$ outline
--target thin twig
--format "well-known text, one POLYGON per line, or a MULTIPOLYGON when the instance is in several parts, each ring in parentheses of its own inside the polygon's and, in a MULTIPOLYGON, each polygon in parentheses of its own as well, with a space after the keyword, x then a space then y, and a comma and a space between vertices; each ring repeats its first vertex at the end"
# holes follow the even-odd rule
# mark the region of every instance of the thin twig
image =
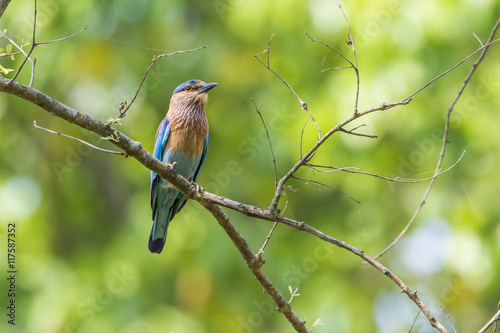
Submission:
POLYGON ((477 332, 480 333, 485 333, 488 329, 490 327, 494 324, 495 324, 494 333, 495 331, 497 322, 500 321, 500 310, 498 310, 494 316, 477 332))
POLYGON ((27 61, 29 60, 32 66, 31 77, 29 87, 33 87, 32 86, 34 80, 35 68, 35 60, 31 60, 30 56, 36 46, 36 29, 37 7, 37 2, 38 1, 34 0, 34 15, 33 24, 32 43, 31 47, 28 53, 26 54, 24 59, 14 76, 11 79, 9 83, 10 85, 17 78, 26 62, 27 61))
POLYGON ((204 46, 193 49, 177 51, 170 53, 166 54, 162 54, 153 58, 153 61, 146 71, 142 79, 136 92, 131 101, 123 111, 120 110, 120 113, 118 117, 108 122, 108 126, 112 125, 116 121, 125 117, 127 111, 129 110, 136 99, 144 83, 149 72, 158 61, 162 58, 184 53, 192 52, 209 47, 205 44, 204 46))
MULTIPOLYGON (((355 64, 350 60, 343 54, 339 51, 326 43, 319 40, 315 39, 312 37, 306 32, 303 33, 314 42, 318 43, 322 45, 323 45, 339 55, 341 57, 347 62, 351 65, 346 68, 355 68, 355 64)), ((343 67, 338 68, 341 69, 343 69, 343 67)))
POLYGON ((301 159, 303 156, 303 152, 302 154, 303 148, 303 139, 305 128, 310 118, 307 118, 306 121, 305 121, 301 131, 300 143, 299 152, 300 150, 300 155, 301 159))
POLYGON ((358 111, 359 98, 360 88, 360 79, 359 72, 357 64, 356 50, 355 47, 354 38, 346 15, 341 4, 337 4, 344 17, 349 33, 349 43, 352 47, 353 55, 353 60, 354 64, 353 68, 355 71, 357 83, 356 81, 356 91, 355 98, 354 111, 354 115, 357 115, 358 111))
MULTIPOLYGON (((497 321, 495 321, 493 332, 494 333, 498 332, 497 331, 497 325, 499 321, 498 319, 497 321)), ((500 300, 497 307, 497 308, 500 313, 500 300)))
MULTIPOLYGON (((479 59, 482 60, 483 57, 488 48, 493 44, 500 41, 500 39, 494 40, 492 40, 493 34, 485 45, 478 49, 462 60, 454 66, 449 69, 436 77, 409 96, 408 95, 407 99, 410 99, 431 84, 440 78, 444 76, 458 67, 463 63, 472 57, 477 53, 481 51, 482 51, 482 53, 479 59)), ((464 81, 464 85, 461 87, 465 87, 466 83, 464 81)), ((495 27, 494 32, 499 28, 495 27)), ((473 68, 475 68, 474 65, 476 64, 473 64, 473 68)))
POLYGON ((353 67, 351 66, 343 66, 339 67, 332 67, 321 70, 321 72, 325 72, 331 70, 335 70, 348 69, 353 67))
POLYGON ((41 127, 36 124, 36 120, 33 123, 34 128, 40 129, 57 135, 72 139, 91 147, 97 150, 107 153, 119 155, 128 155, 124 152, 119 152, 105 149, 98 147, 80 139, 55 131, 45 128, 41 127))
POLYGON ((275 186, 274 190, 276 190, 278 182, 277 177, 277 171, 276 160, 273 148, 269 134, 268 130, 260 110, 261 106, 257 106, 256 102, 255 102, 252 97, 251 99, 254 104, 256 111, 260 117, 261 120, 265 130, 269 145, 272 156, 272 158, 274 169, 275 186))
POLYGON ((201 203, 215 218, 233 242, 235 246, 239 251, 249 268, 266 292, 273 300, 277 306, 277 310, 284 315, 298 333, 311 333, 305 326, 305 321, 303 321, 295 314, 290 305, 263 271, 262 269, 263 261, 258 254, 255 255, 244 238, 242 236, 228 217, 219 206, 213 203, 201 202, 201 203))
POLYGON ((36 35, 37 13, 37 0, 34 0, 34 11, 33 26, 32 41, 30 49, 27 53, 20 47, 16 44, 2 32, 1 31, 2 35, 8 39, 10 43, 14 45, 22 52, 25 57, 23 61, 14 75, 10 80, 8 84, 10 85, 17 77, 28 60, 31 64, 31 76, 30 80, 29 87, 32 87, 34 82, 35 72, 36 59, 31 60, 30 56, 36 47, 40 45, 48 44, 66 40, 82 32, 88 28, 86 27, 79 31, 73 34, 59 39, 44 42, 36 43, 36 35))
POLYGON ((446 312, 442 306, 440 306, 441 309, 445 314, 452 328, 454 333, 457 333, 456 329, 450 317, 447 312, 446 312))
POLYGON ((57 39, 44 42, 37 42, 36 45, 37 46, 49 44, 58 42, 66 40, 71 38, 83 32, 87 29, 87 26, 84 27, 84 28, 79 31, 65 37, 64 37, 57 39))
MULTIPOLYGON (((261 257, 264 252, 265 248, 267 245, 278 223, 279 222, 275 222, 272 227, 262 246, 259 250, 257 254, 261 259, 261 257)), ((284 214, 288 206, 288 201, 287 201, 283 210, 280 214, 284 214)))
MULTIPOLYGON (((0 30, 0 34, 4 37, 22 53, 25 57, 23 64, 27 61, 25 60, 28 59, 32 65, 33 67, 34 61, 29 58, 29 55, 31 52, 29 54, 25 52, 22 46, 17 45, 17 44, 0 30)), ((9 83, 15 79, 20 71, 20 67, 17 72, 13 78, 12 79, 11 78, 9 83)))
POLYGON ((419 311, 417 313, 417 315, 416 315, 414 320, 410 328, 407 333, 411 333, 420 313, 421 313, 421 312, 420 308, 419 311))
POLYGON ((472 33, 473 35, 478 41, 482 47, 484 46, 482 42, 475 33, 472 33))
POLYGON ((267 53, 267 59, 265 64, 258 56, 258 54, 254 54, 254 57, 263 65, 277 77, 283 82, 286 86, 295 96, 298 100, 304 110, 307 108, 307 104, 303 101, 300 98, 297 94, 283 78, 273 70, 270 66, 270 57, 269 55, 270 51, 270 47, 273 36, 274 38, 274 33, 270 38, 266 49, 259 53, 267 53))
POLYGON ((294 175, 292 178, 305 182, 306 184, 309 183, 319 189, 323 186, 336 191, 346 196, 354 201, 359 204, 361 204, 361 202, 351 196, 343 191, 318 181, 313 180, 300 177, 294 175))
POLYGON ((274 33, 270 38, 266 49, 259 53, 266 53, 267 59, 267 64, 262 61, 258 56, 258 54, 254 54, 254 57, 264 66, 272 73, 282 81, 285 85, 295 96, 298 100, 303 110, 305 110, 314 123, 317 129, 318 133, 318 141, 321 137, 321 130, 315 119, 312 115, 308 109, 307 103, 302 100, 301 99, 298 95, 284 79, 276 72, 270 67, 270 47, 272 39, 274 35, 274 33))
POLYGON ((436 178, 449 171, 453 168, 460 162, 466 152, 464 150, 458 160, 445 170, 433 175, 434 176, 422 179, 406 179, 397 177, 395 178, 391 178, 372 173, 355 170, 353 167, 347 168, 341 168, 325 165, 309 164, 305 164, 312 169, 319 172, 326 173, 331 173, 340 171, 350 173, 366 175, 397 183, 418 183, 430 181, 436 178), (318 168, 330 169, 332 170, 322 170, 318 168))
POLYGON ((18 52, 10 53, 0 54, 0 57, 8 57, 18 55, 23 53, 20 51, 18 52))
POLYGON ((272 227, 264 242, 262 246, 259 250, 257 254, 257 256, 259 256, 261 257, 264 252, 265 248, 267 245, 275 229, 278 224, 278 222, 275 222, 272 227))
POLYGON ((353 132, 356 128, 360 127, 359 126, 355 128, 350 130, 346 130, 342 128, 340 128, 340 131, 345 133, 357 136, 359 136, 371 138, 378 138, 378 136, 376 135, 371 135, 362 133, 354 132, 353 132))
MULTIPOLYGON (((434 176, 439 174, 443 162, 448 141, 451 112, 459 99, 477 68, 484 58, 489 46, 494 43, 493 39, 496 32, 500 26, 500 18, 493 28, 489 38, 485 46, 480 48, 482 52, 478 59, 473 64, 460 89, 455 98, 448 108, 446 114, 446 120, 440 155, 435 170, 434 176)), ((373 258, 377 259, 383 255, 393 247, 397 243, 410 227, 420 212, 437 178, 438 177, 433 177, 420 203, 412 217, 405 227, 396 238, 393 242, 377 255, 373 258)), ((449 70, 438 76, 416 92, 407 98, 410 98, 430 84, 455 68, 471 57, 471 56, 479 51, 476 51, 467 57, 449 70)))

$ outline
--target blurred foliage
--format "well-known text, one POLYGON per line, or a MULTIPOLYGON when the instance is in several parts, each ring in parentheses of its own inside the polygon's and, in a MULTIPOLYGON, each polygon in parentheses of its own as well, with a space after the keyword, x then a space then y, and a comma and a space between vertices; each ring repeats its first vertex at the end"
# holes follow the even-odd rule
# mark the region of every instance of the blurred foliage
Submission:
MULTIPOLYGON (((113 150, 113 145, 20 99, 2 94, 0 98, 0 211, 2 251, 6 248, 7 223, 17 223, 17 326, 7 325, 3 300, 1 332, 289 332, 293 330, 255 280, 236 249, 214 219, 196 203, 189 202, 171 225, 164 253, 152 256, 146 248, 152 222, 149 204, 149 172, 135 160, 102 153, 71 140, 32 129, 32 122, 113 150)), ((292 1, 167 1, 133 0, 71 1, 55 0, 38 2, 37 40, 46 41, 67 36, 87 26, 88 30, 70 39, 35 49, 36 67, 35 88, 66 104, 103 121, 118 114, 120 100, 130 101, 153 55, 207 45, 208 49, 163 59, 155 66, 137 100, 118 129, 152 152, 155 130, 166 112, 171 93, 178 84, 194 78, 220 83, 211 93, 207 113, 210 124, 210 150, 198 182, 211 192, 265 208, 273 196, 274 176, 271 156, 264 130, 250 98, 260 104, 274 148, 280 177, 298 160, 301 129, 308 117, 290 91, 252 56, 265 49, 272 34, 270 64, 308 104, 324 133, 352 113, 356 80, 351 69, 320 72, 326 68, 346 65, 337 55, 306 37, 304 31, 352 57, 343 16, 334 3, 326 0, 292 1)), ((500 208, 498 204, 500 151, 500 45, 494 45, 453 111, 444 167, 451 166, 466 149, 462 162, 438 179, 418 219, 401 242, 380 260, 414 289, 444 325, 450 326, 441 307, 449 314, 459 332, 478 331, 495 312, 500 293, 500 208)), ((343 5, 355 38, 361 79, 360 110, 402 99, 480 47, 472 32, 485 42, 500 13, 499 1, 400 1, 378 2, 358 0, 343 5)), ((391 281, 346 251, 323 244, 311 236, 279 224, 264 254, 266 272, 287 299, 289 285, 300 288, 291 306, 310 326, 320 317, 323 323, 314 332, 408 332, 418 309, 391 281)), ((352 167, 390 177, 429 178, 438 160, 446 112, 476 56, 414 97, 409 105, 366 116, 353 125, 367 124, 359 130, 379 136, 377 140, 336 133, 318 152, 313 162, 352 167)), ((288 200, 286 215, 308 223, 373 255, 385 248, 405 226, 419 204, 428 184, 395 184, 367 176, 341 173, 319 174, 303 168, 298 174, 333 186, 360 200, 360 205, 337 192, 293 180, 281 206, 288 200)), ((32 39, 33 0, 13 1, 0 21, 0 28, 18 43, 32 39)), ((260 221, 226 210, 255 252, 260 248, 272 224, 260 221)), ((310 121, 304 132, 304 149, 315 143, 316 130, 310 121)), ((22 56, 0 58, 3 68, 19 68, 22 56)), ((420 315, 412 332, 431 332, 430 325, 420 315)), ((7 272, 2 268, 1 299, 6 300, 7 272)), ((28 84, 30 72, 28 63, 17 80, 28 84)), ((0 38, 0 48, 6 49, 7 40, 0 38)))

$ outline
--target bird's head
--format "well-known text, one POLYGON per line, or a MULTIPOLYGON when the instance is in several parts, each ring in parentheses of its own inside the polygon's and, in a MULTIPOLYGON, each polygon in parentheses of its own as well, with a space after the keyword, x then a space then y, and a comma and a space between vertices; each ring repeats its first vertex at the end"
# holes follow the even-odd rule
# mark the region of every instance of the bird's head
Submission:
POLYGON ((208 91, 217 86, 217 83, 206 83, 202 81, 198 80, 190 80, 178 86, 174 91, 172 96, 171 103, 180 104, 187 106, 197 106, 203 110, 206 103, 208 99, 208 91))

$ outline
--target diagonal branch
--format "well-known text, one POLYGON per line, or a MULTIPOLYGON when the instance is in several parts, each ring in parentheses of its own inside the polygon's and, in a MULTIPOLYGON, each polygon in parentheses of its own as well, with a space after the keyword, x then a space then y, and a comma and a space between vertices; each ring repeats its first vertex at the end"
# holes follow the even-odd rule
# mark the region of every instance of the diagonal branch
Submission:
MULTIPOLYGON (((30 80, 29 87, 32 87, 34 81, 35 75, 35 68, 36 60, 35 58, 31 59, 30 57, 32 53, 37 46, 42 45, 63 41, 73 37, 88 29, 85 27, 81 30, 75 33, 65 37, 59 39, 43 42, 36 43, 36 36, 37 14, 37 0, 34 0, 33 28, 32 37, 32 41, 30 49, 27 53, 23 50, 22 46, 20 47, 0 30, 0 34, 4 37, 20 51, 25 57, 23 61, 14 75, 10 80, 8 84, 10 84, 15 81, 28 60, 31 64, 31 76, 30 80)), ((0 5, 0 10, 3 4, 3 1, 0 5)), ((2 13, 0 12, 0 17, 2 13)), ((8 0, 7 3, 8 6, 8 0)))
POLYGON ((321 137, 321 130, 315 119, 312 115, 308 109, 307 103, 302 100, 301 99, 298 95, 284 79, 275 71, 270 67, 270 47, 273 36, 274 38, 274 33, 270 38, 267 48, 263 51, 260 53, 266 53, 267 57, 267 64, 262 61, 258 56, 258 54, 254 54, 254 57, 264 66, 279 79, 283 82, 288 89, 293 93, 298 100, 301 105, 302 109, 306 111, 314 123, 317 129, 318 133, 318 141, 321 137))
POLYGON ((113 119, 108 122, 108 126, 112 125, 121 119, 125 117, 126 113, 130 108, 136 99, 150 71, 154 66, 160 59, 168 57, 179 54, 192 52, 203 49, 209 47, 206 45, 193 49, 177 51, 170 53, 166 54, 162 54, 153 58, 153 61, 146 71, 139 85, 137 90, 130 103, 123 109, 122 107, 128 103, 124 102, 120 105, 120 115, 114 119, 113 119))
POLYGON ((266 292, 273 300, 277 306, 277 310, 285 316, 297 332, 310 333, 310 332, 305 325, 305 321, 300 320, 292 310, 290 305, 274 285, 261 268, 264 262, 261 257, 253 252, 246 241, 231 222, 229 218, 216 203, 205 202, 200 202, 216 219, 231 239, 244 259, 247 265, 266 292))
POLYGON ((306 184, 311 183, 311 184, 319 189, 321 189, 323 186, 338 192, 346 196, 352 200, 359 204, 361 204, 361 202, 356 199, 343 191, 328 185, 315 180, 309 179, 304 178, 296 176, 291 176, 295 179, 305 182, 306 184))
POLYGON ((487 43, 477 51, 467 57, 449 70, 445 72, 408 97, 409 98, 419 92, 433 82, 458 66, 480 50, 482 50, 482 52, 478 59, 473 64, 458 93, 446 112, 446 119, 444 133, 442 141, 442 146, 439 158, 435 169, 434 176, 429 185, 419 205, 409 222, 392 243, 376 256, 375 259, 379 258, 392 248, 397 243, 410 227, 420 212, 437 178, 436 176, 440 173, 444 158, 448 140, 450 125, 450 117, 454 107, 459 99, 462 95, 472 76, 484 58, 490 46, 494 43, 493 39, 500 26, 500 17, 496 24, 493 28, 487 43))
POLYGON ((392 182, 401 183, 418 183, 430 181, 449 171, 457 165, 462 159, 465 154, 464 150, 461 155, 456 162, 449 167, 443 171, 436 173, 431 177, 426 178, 422 179, 404 179, 399 177, 393 178, 386 177, 373 173, 366 172, 357 170, 351 167, 347 167, 341 168, 325 165, 307 164, 307 166, 316 171, 324 173, 331 173, 340 171, 350 173, 372 176, 373 177, 378 178, 392 182), (319 168, 327 169, 331 170, 323 170, 319 168))
POLYGON ((266 134, 270 148, 271 154, 272 154, 272 158, 274 169, 275 187, 275 191, 277 187, 277 173, 276 160, 273 148, 269 134, 267 127, 260 110, 261 108, 260 103, 258 107, 256 103, 253 99, 253 98, 251 99, 254 104, 256 111, 260 117, 262 123, 266 132, 266 134))
POLYGON ((12 0, 0 0, 0 18, 1 18, 5 11, 11 1, 12 0))
POLYGON ((35 120, 33 124, 34 128, 35 128, 43 130, 48 132, 54 134, 68 138, 72 139, 91 147, 91 148, 107 153, 119 155, 123 155, 127 156, 125 152, 120 152, 104 149, 91 144, 83 140, 55 131, 42 127, 38 126, 35 120))
POLYGON ((491 318, 491 320, 486 323, 484 327, 479 330, 478 333, 485 333, 488 329, 490 327, 494 324, 495 324, 495 329, 496 331, 496 326, 498 321, 500 321, 500 310, 498 310, 496 314, 491 318))

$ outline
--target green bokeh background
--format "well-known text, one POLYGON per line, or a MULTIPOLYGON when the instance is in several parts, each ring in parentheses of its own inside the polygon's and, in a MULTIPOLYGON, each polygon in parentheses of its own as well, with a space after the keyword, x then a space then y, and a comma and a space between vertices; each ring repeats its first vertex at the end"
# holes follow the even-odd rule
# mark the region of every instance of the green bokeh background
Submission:
MULTIPOLYGON (((161 255, 150 254, 146 248, 151 226, 148 170, 132 159, 97 152, 77 142, 34 129, 32 123, 92 142, 104 148, 115 149, 113 145, 16 97, 0 94, 0 179, 1 311, 0 332, 291 332, 291 326, 273 305, 217 222, 196 202, 189 202, 171 224, 165 249, 161 255), (6 224, 16 222, 17 257, 16 326, 7 324, 6 224)), ((130 101, 154 55, 208 45, 207 49, 161 60, 151 72, 138 98, 118 129, 152 152, 154 134, 167 109, 172 90, 180 83, 195 78, 220 84, 211 93, 206 112, 210 123, 210 149, 198 181, 207 191, 265 208, 273 197, 274 179, 272 158, 263 127, 251 99, 260 105, 273 145, 280 178, 298 161, 301 130, 308 117, 292 93, 252 56, 264 50, 273 34, 270 64, 308 104, 323 133, 353 113, 355 78, 353 70, 321 70, 346 65, 340 57, 305 36, 304 31, 338 49, 352 59, 345 22, 336 4, 326 0, 292 1, 152 1, 148 0, 80 1, 38 1, 37 37, 40 42, 64 37, 88 26, 86 31, 68 40, 36 48, 35 88, 74 108, 104 121, 117 114, 120 100, 130 101)), ((500 172, 500 45, 494 45, 489 52, 453 111, 444 167, 450 166, 466 151, 461 163, 438 179, 420 215, 406 236, 381 261, 408 284, 451 331, 444 308, 460 333, 478 331, 496 311, 500 295, 500 172)), ((401 1, 377 2, 356 0, 342 4, 354 34, 361 80, 360 110, 403 99, 480 47, 473 33, 485 42, 500 13, 499 1, 401 1)), ((408 332, 418 308, 388 279, 350 253, 325 244, 306 234, 279 224, 266 250, 264 270, 287 299, 289 285, 301 295, 291 301, 294 311, 311 326, 319 317, 324 324, 313 332, 408 332)), ((388 177, 423 178, 431 176, 439 157, 446 110, 456 95, 476 56, 414 97, 410 105, 372 114, 351 125, 367 125, 359 130, 379 137, 375 140, 336 133, 320 149, 312 162, 354 168, 388 177)), ((326 183, 358 199, 361 205, 337 192, 292 180, 280 208, 288 201, 285 215, 309 224, 374 255, 386 247, 407 224, 422 199, 428 183, 397 184, 366 176, 342 173, 322 174, 303 169, 297 175, 326 183)), ((32 39, 33 0, 13 1, 0 21, 0 28, 18 43, 32 39)), ((272 224, 257 220, 225 210, 255 252, 260 248, 272 224)), ((315 142, 316 130, 310 121, 304 131, 304 150, 315 142)), ((412 332, 433 332, 420 314, 412 332)), ((0 59, 5 68, 18 68, 23 57, 0 59)), ((17 80, 29 83, 29 63, 17 80)), ((0 47, 5 49, 7 41, 0 37, 0 47)))

